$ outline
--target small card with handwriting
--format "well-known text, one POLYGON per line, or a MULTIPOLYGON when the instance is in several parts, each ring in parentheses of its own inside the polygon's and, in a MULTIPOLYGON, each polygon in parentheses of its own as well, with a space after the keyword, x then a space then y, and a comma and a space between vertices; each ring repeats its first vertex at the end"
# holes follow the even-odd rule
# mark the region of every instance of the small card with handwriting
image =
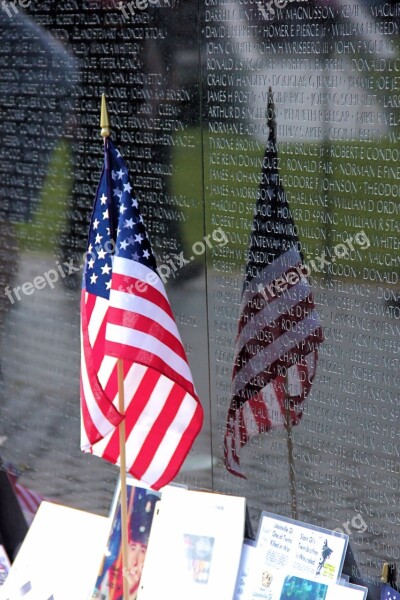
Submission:
MULTIPOLYGON (((269 513, 263 512, 260 520, 256 543, 248 555, 249 559, 247 564, 242 564, 241 568, 245 572, 246 600, 293 600, 297 598, 317 600, 328 600, 328 593, 331 585, 336 587, 337 580, 341 573, 348 541, 347 535, 269 513)), ((237 594, 234 600, 240 600, 241 596, 237 594)))

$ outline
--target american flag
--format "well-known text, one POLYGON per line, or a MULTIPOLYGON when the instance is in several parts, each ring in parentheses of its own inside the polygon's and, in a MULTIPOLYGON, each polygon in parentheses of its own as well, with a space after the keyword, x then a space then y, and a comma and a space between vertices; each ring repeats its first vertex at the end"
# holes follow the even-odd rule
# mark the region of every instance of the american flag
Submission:
POLYGON ((119 424, 125 417, 127 472, 157 490, 175 477, 202 426, 203 412, 195 390, 188 362, 162 282, 157 272, 156 264, 137 201, 133 194, 127 167, 110 138, 105 140, 105 161, 95 200, 90 228, 81 302, 81 447, 83 451, 91 452, 115 464, 120 463, 119 424), (125 416, 118 412, 118 388, 117 365, 118 359, 123 359, 125 404, 125 416))
POLYGON ((12 487, 28 526, 30 526, 40 506, 41 502, 45 500, 45 498, 36 492, 16 482, 17 481, 19 474, 18 470, 14 468, 11 464, 5 466, 8 479, 12 487))
POLYGON ((224 445, 225 465, 229 472, 244 478, 240 463, 240 452, 252 436, 277 428, 282 428, 297 424, 302 415, 302 404, 310 390, 316 369, 318 345, 323 341, 323 335, 303 260, 300 245, 278 169, 275 114, 271 88, 268 99, 268 118, 269 136, 262 165, 261 181, 253 221, 241 304, 232 381, 232 397, 228 413, 224 445))
POLYGON ((387 584, 383 584, 381 590, 381 600, 400 600, 400 594, 387 584))

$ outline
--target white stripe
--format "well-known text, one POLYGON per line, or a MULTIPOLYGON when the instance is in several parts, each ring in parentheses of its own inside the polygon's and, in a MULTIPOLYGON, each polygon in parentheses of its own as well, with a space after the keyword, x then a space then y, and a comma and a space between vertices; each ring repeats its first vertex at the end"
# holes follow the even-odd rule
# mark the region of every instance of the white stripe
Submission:
POLYGON ((288 396, 293 397, 302 395, 304 391, 304 386, 300 379, 299 371, 298 369, 298 365, 293 365, 288 369, 287 374, 287 378, 288 396))
POLYGON ((267 415, 270 420, 271 424, 271 428, 283 427, 285 423, 285 419, 282 413, 282 408, 280 403, 277 397, 277 393, 274 386, 271 381, 267 386, 262 389, 261 392, 262 398, 267 409, 267 415))
POLYGON ((158 291, 167 299, 167 295, 163 284, 157 273, 147 267, 136 261, 134 261, 121 257, 115 256, 113 264, 113 273, 127 276, 144 281, 146 283, 158 291))
POLYGON ((156 338, 144 332, 121 326, 108 323, 106 330, 106 337, 107 341, 118 343, 149 352, 159 357, 171 368, 192 384, 192 378, 189 366, 186 361, 177 354, 168 346, 156 338))
POLYGON ((126 460, 129 471, 135 461, 147 437, 164 406, 171 390, 174 385, 174 382, 162 375, 157 382, 150 397, 134 427, 128 436, 126 442, 126 460))
POLYGON ((147 471, 143 474, 142 479, 150 485, 154 484, 163 474, 167 468, 170 462, 172 462, 176 451, 186 431, 192 420, 198 406, 196 401, 190 394, 186 393, 174 419, 169 426, 164 436, 155 453, 147 471))
POLYGON ((266 368, 272 365, 278 359, 280 355, 287 352, 296 347, 296 345, 309 336, 314 332, 319 323, 318 316, 314 309, 308 317, 300 321, 301 329, 297 331, 290 330, 281 334, 276 340, 261 350, 242 367, 235 376, 232 387, 234 396, 241 391, 251 379, 255 375, 261 371, 260 364, 266 368))
POLYGON ((181 340, 175 321, 161 308, 156 304, 149 300, 131 293, 114 290, 112 290, 110 294, 110 305, 111 307, 132 312, 148 318, 158 323, 168 331, 181 343, 181 340))
POLYGON ((88 335, 91 347, 93 348, 95 344, 98 334, 107 312, 108 306, 108 301, 101 297, 97 297, 94 306, 90 319, 88 322, 88 335))
POLYGON ((118 359, 115 357, 108 356, 104 356, 97 374, 100 383, 103 390, 105 389, 107 385, 118 359))
POLYGON ((132 401, 138 390, 142 380, 148 369, 149 368, 140 364, 133 363, 125 377, 124 382, 125 408, 126 412, 129 406, 132 401))
MULTIPOLYGON (((236 347, 240 349, 253 338, 257 338, 257 332, 271 324, 278 318, 286 313, 309 295, 312 290, 307 282, 300 282, 284 292, 284 294, 266 303, 264 308, 253 316, 253 321, 248 322, 242 329, 238 338, 236 347)), ((241 311, 244 310, 251 297, 247 297, 245 302, 241 311)))
POLYGON ((252 410, 249 402, 245 402, 241 408, 242 422, 244 425, 246 433, 249 438, 259 433, 257 424, 252 410))
POLYGON ((240 415, 241 409, 237 409, 235 412, 236 416, 234 424, 234 448, 237 455, 238 457, 240 454, 241 447, 240 440, 241 436, 240 423, 240 415))
MULTIPOLYGON (((83 340, 81 335, 81 375, 84 394, 84 400, 91 419, 96 428, 102 436, 107 435, 113 427, 111 423, 107 420, 99 408, 96 400, 93 394, 87 371, 84 351, 83 346, 83 340)), ((87 450, 87 447, 82 447, 82 450, 87 450)))
POLYGON ((81 398, 80 420, 80 444, 81 450, 85 452, 89 452, 91 447, 91 445, 86 432, 84 421, 83 422, 82 404, 85 400, 81 398))

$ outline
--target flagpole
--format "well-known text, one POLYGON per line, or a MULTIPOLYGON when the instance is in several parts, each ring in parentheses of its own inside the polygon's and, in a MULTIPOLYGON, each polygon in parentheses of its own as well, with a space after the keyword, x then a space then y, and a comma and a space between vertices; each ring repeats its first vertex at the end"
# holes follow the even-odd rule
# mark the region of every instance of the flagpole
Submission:
POLYGON ((294 458, 293 449, 292 426, 290 419, 290 410, 287 406, 286 411, 286 422, 285 426, 287 434, 288 461, 289 467, 289 476, 291 495, 291 509, 292 517, 295 521, 298 519, 297 504, 297 495, 295 479, 294 458))
MULTIPOLYGON (((126 466, 126 459, 125 444, 126 440, 125 423, 125 419, 123 419, 119 426, 120 458, 120 479, 121 489, 120 493, 121 511, 121 533, 122 555, 122 571, 123 593, 123 600, 129 600, 129 584, 128 575, 129 571, 128 558, 128 526, 127 503, 126 466)), ((106 140, 111 134, 109 114, 108 113, 105 94, 103 92, 101 102, 101 115, 100 119, 101 135, 104 139, 106 145, 106 140)), ((124 377, 123 360, 119 358, 117 362, 118 381, 119 412, 124 415, 125 413, 124 388, 124 377)))
MULTIPOLYGON (((128 558, 128 526, 127 503, 126 467, 125 438, 125 419, 119 424, 120 456, 120 468, 121 490, 121 531, 123 567, 122 571, 123 577, 123 600, 129 600, 129 584, 128 575, 129 571, 128 558)), ((117 362, 118 376, 119 413, 125 414, 124 397, 124 379, 123 360, 119 358, 117 362)))
POLYGON ((287 437, 288 459, 290 488, 291 494, 291 513, 294 520, 298 520, 297 499, 297 494, 295 478, 295 471, 293 447, 292 424, 290 412, 289 395, 289 390, 288 375, 286 372, 286 387, 285 410, 285 426, 287 437))

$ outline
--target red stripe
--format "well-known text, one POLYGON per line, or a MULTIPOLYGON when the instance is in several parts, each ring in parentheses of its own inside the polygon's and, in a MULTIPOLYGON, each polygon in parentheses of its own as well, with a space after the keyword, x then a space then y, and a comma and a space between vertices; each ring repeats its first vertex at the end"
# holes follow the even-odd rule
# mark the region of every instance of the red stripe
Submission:
POLYGON ((96 305, 97 297, 94 295, 86 292, 85 288, 83 291, 82 289, 82 298, 83 304, 86 309, 86 312, 88 321, 89 323, 95 306, 96 305), (86 301, 85 303, 85 299, 86 297, 86 301))
POLYGON ((99 370, 103 361, 104 355, 105 334, 107 323, 107 314, 98 329, 98 333, 92 349, 93 363, 93 369, 97 374, 99 370))
POLYGON ((152 319, 134 312, 117 308, 110 308, 108 312, 108 322, 112 324, 121 326, 131 330, 139 331, 150 335, 166 345, 174 352, 179 355, 182 359, 186 361, 186 355, 181 342, 171 333, 160 324, 152 319))
POLYGON ((186 394, 186 390, 174 383, 165 401, 163 408, 152 425, 136 459, 132 466, 133 471, 141 474, 140 479, 147 470, 158 448, 176 415, 186 394))
POLYGON ((107 350, 109 355, 122 357, 126 360, 134 362, 153 369, 163 374, 168 378, 177 383, 193 396, 197 398, 193 384, 179 374, 158 356, 140 348, 126 345, 115 342, 107 341, 107 350))
POLYGON ((133 296, 141 297, 150 302, 156 305, 164 311, 169 316, 174 319, 169 303, 165 296, 154 287, 140 279, 126 275, 122 275, 117 273, 113 273, 112 278, 112 282, 111 289, 131 294, 133 296))
POLYGON ((117 360, 112 370, 105 386, 104 385, 104 390, 107 396, 114 401, 118 393, 118 371, 117 360))
POLYGON ((152 486, 156 490, 158 490, 175 478, 192 446, 194 441, 201 429, 203 421, 203 412, 201 406, 198 404, 192 419, 189 425, 181 435, 181 439, 173 457, 162 475, 152 486))

